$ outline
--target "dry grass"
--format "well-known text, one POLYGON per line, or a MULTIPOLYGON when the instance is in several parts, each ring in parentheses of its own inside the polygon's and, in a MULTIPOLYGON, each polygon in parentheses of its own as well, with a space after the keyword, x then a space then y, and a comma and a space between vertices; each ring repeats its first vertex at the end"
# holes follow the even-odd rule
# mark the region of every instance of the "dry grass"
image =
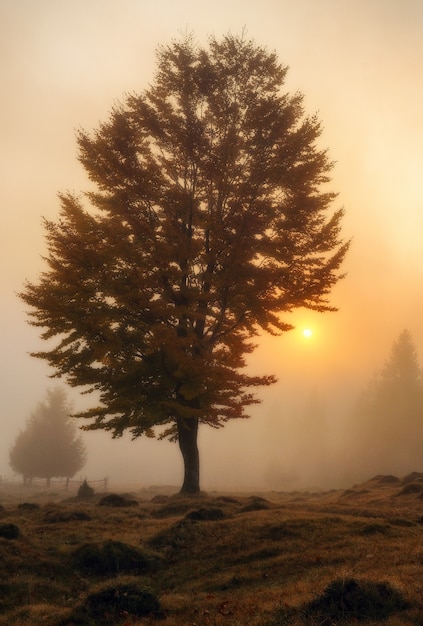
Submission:
MULTIPOLYGON (((336 581, 357 581, 366 588, 383 583, 398 592, 405 603, 392 606, 394 613, 384 621, 387 626, 423 625, 423 504, 420 474, 400 480, 389 477, 378 477, 348 490, 319 493, 213 494, 192 498, 164 495, 155 498, 143 491, 122 494, 129 501, 137 501, 137 506, 98 506, 99 495, 91 501, 65 500, 45 494, 27 493, 27 502, 39 507, 18 507, 18 496, 0 494, 0 502, 4 508, 0 516, 0 527, 13 524, 20 531, 16 538, 0 537, 0 626, 122 624, 133 626, 161 623, 171 626, 276 626, 284 624, 355 624, 367 618, 349 613, 347 600, 332 599, 330 604, 325 590, 336 581), (137 588, 153 604, 158 598, 161 608, 141 618, 144 609, 136 601, 137 588), (107 610, 105 604, 117 597, 116 605, 107 610), (95 601, 101 596, 103 604, 93 608, 95 601)), ((383 622, 374 616, 365 622, 370 626, 383 622)))

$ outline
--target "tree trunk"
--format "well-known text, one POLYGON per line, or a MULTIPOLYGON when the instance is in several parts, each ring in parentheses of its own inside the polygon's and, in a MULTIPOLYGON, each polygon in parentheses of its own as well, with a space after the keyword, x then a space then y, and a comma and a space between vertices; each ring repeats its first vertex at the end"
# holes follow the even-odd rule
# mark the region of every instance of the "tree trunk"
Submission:
POLYGON ((184 465, 184 481, 180 493, 197 494, 200 492, 199 476, 199 455, 197 443, 198 427, 198 419, 192 418, 186 420, 182 419, 177 419, 178 438, 179 446, 183 457, 184 465))

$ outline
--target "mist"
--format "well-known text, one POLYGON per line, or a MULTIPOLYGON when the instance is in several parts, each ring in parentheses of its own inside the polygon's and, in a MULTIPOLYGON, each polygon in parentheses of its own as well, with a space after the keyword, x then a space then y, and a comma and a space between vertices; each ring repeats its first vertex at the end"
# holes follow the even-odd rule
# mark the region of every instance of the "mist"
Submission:
MULTIPOLYGON (((388 358, 395 337, 387 343, 377 366, 363 358, 361 367, 347 361, 339 361, 337 370, 330 372, 316 363, 317 356, 309 345, 305 346, 306 354, 282 368, 281 378, 274 386, 259 393, 263 401, 251 410, 249 419, 232 420, 223 428, 216 430, 206 426, 200 427, 199 438, 202 489, 206 491, 263 491, 324 490, 346 488, 380 474, 403 476, 413 471, 421 471, 422 426, 417 423, 414 431, 398 416, 397 430, 393 429, 391 450, 385 434, 383 448, 379 444, 380 437, 369 422, 365 430, 368 434, 364 437, 359 427, 360 413, 357 409, 361 396, 376 373, 382 369, 388 358), (411 445, 402 458, 395 454, 399 439, 398 431, 408 429, 406 439, 411 445)), ((114 439, 105 431, 82 432, 89 460, 75 478, 97 481, 107 477, 111 487, 127 486, 135 488, 168 487, 179 490, 183 475, 182 461, 177 443, 141 438, 132 441, 129 435, 114 439)), ((272 372, 272 359, 269 367, 268 346, 260 346, 252 358, 251 370, 272 372)), ((89 406, 94 398, 82 396, 67 388, 67 393, 74 402, 76 411, 89 406)), ((267 338, 266 342, 273 343, 281 352, 279 359, 283 360, 283 345, 288 342, 289 333, 278 338, 267 338)), ((4 468, 4 476, 12 478, 10 469, 4 468)), ((384 429, 389 432, 389 416, 384 429)), ((290 331, 295 339, 296 330, 290 331)), ((16 433, 10 433, 12 440, 16 433)))
MULTIPOLYGON (((258 3, 216 1, 210 9, 188 0, 153 3, 142 0, 67 2, 3 0, 0 7, 0 76, 5 89, 0 118, 2 184, 0 188, 2 215, 0 283, 2 299, 0 315, 2 333, 0 475, 15 480, 8 464, 8 451, 26 420, 52 383, 48 367, 28 354, 44 347, 35 329, 28 326, 23 306, 16 296, 26 279, 34 280, 43 268, 44 241, 41 216, 55 220, 58 213, 57 191, 87 189, 87 181, 76 157, 75 128, 92 129, 105 120, 114 103, 126 93, 142 91, 153 77, 155 48, 188 30, 203 42, 209 33, 247 32, 256 42, 276 51, 281 62, 288 65, 287 90, 304 92, 307 113, 317 113, 323 124, 322 144, 335 162, 330 187, 339 194, 335 204, 346 209, 342 235, 353 242, 345 264, 346 277, 334 288, 330 301, 339 311, 321 314, 300 309, 286 318, 295 328, 279 337, 261 336, 248 364, 248 373, 276 374, 278 383, 256 392, 263 402, 251 408, 249 420, 234 420, 218 431, 202 426, 199 435, 202 490, 277 490, 344 488, 379 474, 402 474, 423 469, 418 452, 411 449, 400 461, 387 449, 378 453, 371 435, 360 441, 355 438, 354 411, 360 394, 388 357, 393 343, 405 327, 412 335, 419 360, 423 363, 423 262, 421 252, 423 225, 423 191, 421 185, 423 130, 423 84, 421 77, 423 6, 420 0, 386 0, 347 2, 336 0, 265 1, 258 3), (314 331, 308 340, 301 335, 304 327, 314 331)), ((147 439, 113 438, 106 432, 83 433, 89 458, 80 475, 94 481, 109 476, 110 486, 124 483, 138 486, 169 485, 179 489, 184 471, 177 444, 147 439)), ((66 389, 77 410, 85 408, 93 398, 66 389)))

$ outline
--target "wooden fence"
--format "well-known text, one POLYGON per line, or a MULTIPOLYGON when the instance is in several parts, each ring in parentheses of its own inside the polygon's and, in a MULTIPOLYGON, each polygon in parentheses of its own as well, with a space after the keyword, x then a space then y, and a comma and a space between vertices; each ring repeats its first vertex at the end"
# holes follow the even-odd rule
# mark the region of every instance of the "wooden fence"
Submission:
POLYGON ((26 481, 3 478, 0 475, 0 489, 15 489, 18 487, 37 490, 44 489, 48 489, 52 491, 77 491, 84 481, 96 491, 102 490, 107 492, 109 484, 109 478, 107 477, 96 480, 89 480, 85 478, 75 479, 50 479, 49 485, 46 479, 34 478, 30 481, 26 481))

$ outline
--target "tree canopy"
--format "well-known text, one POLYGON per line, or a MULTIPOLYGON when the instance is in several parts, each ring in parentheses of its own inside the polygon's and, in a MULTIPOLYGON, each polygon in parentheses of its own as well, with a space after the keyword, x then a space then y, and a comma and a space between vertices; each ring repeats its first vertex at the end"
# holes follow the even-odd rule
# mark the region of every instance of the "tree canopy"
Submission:
POLYGON ((243 37, 228 35, 219 40, 212 37, 204 48, 188 37, 157 49, 157 71, 152 85, 140 95, 131 94, 113 108, 109 120, 92 133, 78 132, 79 158, 96 189, 82 195, 60 194, 61 210, 57 221, 45 221, 48 250, 47 268, 37 282, 27 283, 21 297, 30 307, 31 324, 43 329, 42 338, 57 340, 53 348, 34 354, 48 361, 58 376, 65 376, 69 384, 98 392, 100 403, 79 415, 91 421, 84 428, 110 430, 115 437, 129 429, 133 437, 158 435, 178 440, 185 463, 184 491, 199 491, 196 439, 199 422, 218 428, 230 419, 247 417, 246 407, 258 401, 252 389, 275 382, 273 375, 252 376, 245 372, 246 356, 255 348, 251 340, 262 330, 277 334, 292 328, 284 315, 300 306, 322 311, 334 310, 328 299, 332 288, 341 276, 340 268, 349 244, 340 238, 342 209, 331 209, 336 194, 324 188, 333 164, 318 144, 322 129, 317 117, 305 115, 302 95, 282 91, 287 70, 272 53, 243 37))
POLYGON ((46 478, 49 484, 51 477, 65 477, 70 478, 85 465, 86 453, 84 444, 70 415, 72 409, 66 398, 65 392, 60 388, 55 388, 47 392, 45 400, 41 402, 27 421, 25 429, 20 432, 10 450, 9 459, 10 465, 15 472, 22 475, 24 479, 41 478, 46 478))

